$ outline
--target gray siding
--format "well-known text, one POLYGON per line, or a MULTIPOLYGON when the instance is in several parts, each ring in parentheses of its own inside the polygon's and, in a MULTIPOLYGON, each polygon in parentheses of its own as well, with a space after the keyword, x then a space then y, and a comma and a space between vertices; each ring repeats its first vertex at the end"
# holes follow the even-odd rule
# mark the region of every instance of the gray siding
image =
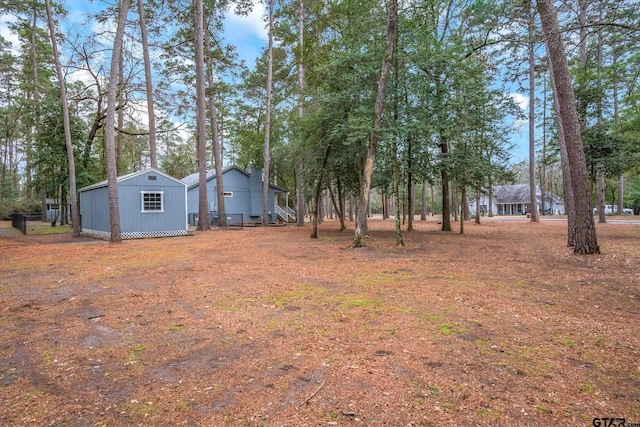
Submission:
MULTIPOLYGON (((186 186, 177 180, 150 169, 146 171, 118 178, 118 198, 122 238, 181 235, 186 234, 188 228, 186 213, 186 186), (163 192, 163 211, 155 212, 142 212, 142 192, 163 192)), ((110 234, 108 199, 108 188, 100 183, 93 186, 80 190, 80 201, 83 231, 106 236, 110 234)))
POLYGON ((119 197, 121 227, 123 232, 147 232, 165 230, 186 229, 185 186, 158 174, 148 173, 119 183, 118 199, 119 197), (142 191, 147 192, 163 192, 163 212, 142 212, 142 191), (148 179, 150 175, 156 176, 155 182, 148 179))
POLYGON ((110 229, 108 194, 108 190, 105 186, 88 191, 80 191, 80 201, 81 223, 83 230, 94 230, 109 233, 110 229))
MULTIPOLYGON (((225 211, 229 214, 243 214, 245 221, 254 221, 262 217, 262 171, 253 169, 247 173, 236 167, 228 167, 223 172, 223 191, 232 193, 232 197, 225 197, 225 211)), ((189 214, 197 214, 199 210, 199 188, 198 184, 192 184, 187 193, 187 208, 189 214)), ((207 181, 207 194, 210 212, 217 212, 217 183, 214 175, 210 175, 207 181)), ((274 204, 275 194, 284 191, 273 187, 269 189, 269 209, 272 213, 269 221, 275 221, 274 204)), ((191 175, 182 181, 195 182, 195 176, 191 175)))

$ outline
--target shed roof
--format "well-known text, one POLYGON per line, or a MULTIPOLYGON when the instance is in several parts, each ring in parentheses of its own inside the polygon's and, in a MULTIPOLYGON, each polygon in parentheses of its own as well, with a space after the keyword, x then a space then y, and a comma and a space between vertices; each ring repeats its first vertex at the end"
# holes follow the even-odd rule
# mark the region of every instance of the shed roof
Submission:
MULTIPOLYGON (((181 180, 185 185, 186 183, 188 190, 199 185, 199 172, 196 172, 185 177, 181 180)), ((250 176, 250 174, 236 165, 231 165, 226 167, 222 170, 222 174, 224 174, 230 170, 234 169, 248 177, 250 176)), ((206 176, 206 181, 210 181, 216 177, 215 169, 212 170, 208 170, 206 176)), ((270 188, 274 189, 280 192, 286 193, 288 190, 274 185, 269 183, 270 188)))
MULTIPOLYGON (((185 186, 185 183, 158 170, 153 168, 149 168, 144 170, 138 171, 128 174, 117 177, 117 184, 127 180, 144 174, 150 172, 156 173, 185 186)), ((108 186, 108 180, 104 180, 83 188, 78 191, 82 192, 108 186)))

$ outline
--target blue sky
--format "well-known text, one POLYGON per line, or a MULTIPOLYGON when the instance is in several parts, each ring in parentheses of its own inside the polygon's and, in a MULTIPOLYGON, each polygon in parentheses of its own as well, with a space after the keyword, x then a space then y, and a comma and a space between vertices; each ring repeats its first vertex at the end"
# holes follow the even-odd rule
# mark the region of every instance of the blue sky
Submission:
MULTIPOLYGON (((235 46, 240 59, 245 61, 248 67, 253 68, 256 59, 264 48, 267 42, 267 32, 264 18, 265 12, 264 6, 261 2, 255 1, 253 11, 247 16, 237 16, 232 11, 226 12, 225 26, 223 37, 225 42, 235 46)), ((63 0, 63 4, 68 13, 63 23, 62 31, 66 33, 72 26, 77 31, 98 32, 101 26, 110 24, 99 24, 94 21, 87 21, 88 14, 99 12, 108 5, 103 1, 63 0)), ((514 130, 511 140, 515 147, 512 153, 512 162, 528 160, 528 132, 527 123, 522 127, 518 130, 514 130)), ((13 42, 17 42, 16 36, 10 33, 5 22, 13 18, 3 15, 0 19, 0 35, 13 42)), ((524 111, 528 112, 529 97, 518 93, 512 93, 511 95, 524 111)), ((136 9, 134 0, 132 7, 134 14, 136 9)))

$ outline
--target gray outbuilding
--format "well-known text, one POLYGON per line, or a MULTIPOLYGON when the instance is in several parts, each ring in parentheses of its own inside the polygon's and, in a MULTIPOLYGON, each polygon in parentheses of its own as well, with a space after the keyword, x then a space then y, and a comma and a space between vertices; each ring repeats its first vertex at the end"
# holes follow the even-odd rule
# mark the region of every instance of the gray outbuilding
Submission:
MULTIPOLYGON (((157 170, 151 168, 146 170, 132 173, 117 178, 121 233, 123 239, 151 237, 159 237, 187 235, 188 230, 187 217, 187 211, 186 184, 157 170)), ((109 215, 108 182, 105 180, 79 190, 81 225, 81 232, 106 238, 110 238, 111 233, 109 215)))
MULTIPOLYGON (((236 166, 232 165, 223 169, 222 174, 225 211, 227 215, 242 214, 243 222, 261 222, 263 213, 262 208, 263 193, 262 178, 262 169, 251 169, 247 172, 236 166)), ((295 212, 287 206, 286 200, 282 207, 278 203, 278 196, 282 195, 285 199, 288 194, 287 190, 270 184, 268 194, 269 217, 268 222, 273 223, 279 218, 286 222, 295 219, 295 212)), ((187 186, 187 199, 189 223, 195 226, 199 207, 199 174, 195 173, 181 179, 187 186)), ((215 177, 215 169, 207 172, 206 180, 207 184, 207 196, 210 214, 215 218, 218 212, 217 199, 217 183, 215 177)))

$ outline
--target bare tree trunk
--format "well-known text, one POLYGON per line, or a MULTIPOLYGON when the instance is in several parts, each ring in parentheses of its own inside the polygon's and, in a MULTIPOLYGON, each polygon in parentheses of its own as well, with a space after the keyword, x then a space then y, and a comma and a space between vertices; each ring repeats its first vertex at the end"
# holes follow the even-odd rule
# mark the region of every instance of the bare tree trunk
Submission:
MULTIPOLYGON (((462 208, 462 212, 460 216, 460 229, 459 233, 464 235, 464 224, 465 218, 464 209, 464 205, 462 208)), ((462 191, 461 197, 462 201, 463 205, 466 198, 466 193, 467 191, 466 186, 463 186, 461 191, 462 191)), ((457 201, 457 197, 456 195, 456 199, 457 201)))
POLYGON ((489 179, 488 192, 488 217, 490 218, 494 216, 493 211, 493 183, 491 178, 489 179))
POLYGON ((124 76, 124 67, 123 52, 122 50, 119 57, 118 74, 118 79, 117 100, 118 106, 116 111, 117 113, 117 128, 115 136, 116 140, 116 173, 119 175, 123 174, 122 162, 123 152, 123 134, 122 132, 124 124, 124 91, 125 87, 124 76))
MULTIPOLYGON (((619 107, 618 92, 617 88, 618 84, 617 78, 617 74, 614 73, 613 80, 613 110, 614 128, 617 133, 619 130, 619 107)), ((618 199, 617 197, 618 213, 623 214, 624 186, 624 174, 622 173, 618 178, 618 199)), ((617 56, 614 56, 613 61, 614 67, 617 61, 617 56)))
MULTIPOLYGON (((543 92, 543 115, 542 138, 542 166, 541 171, 540 182, 541 198, 542 210, 541 214, 544 216, 546 213, 545 202, 547 198, 546 191, 546 148, 547 110, 547 91, 546 74, 545 76, 543 92)), ((551 212, 552 207, 550 202, 549 205, 549 209, 551 212)))
POLYGON ((382 193, 381 196, 382 201, 381 205, 382 209, 382 217, 383 221, 387 219, 388 217, 388 206, 387 195, 384 193, 382 193))
POLYGON ((155 118, 154 108, 153 89, 149 51, 147 35, 146 22, 143 4, 143 0, 137 0, 141 34, 141 38, 143 54, 145 74, 146 90, 147 103, 149 127, 149 143, 150 163, 152 168, 157 169, 156 139, 155 118))
MULTIPOLYGON (((440 173, 442 180, 442 224, 441 231, 451 231, 451 211, 449 205, 449 172, 444 169, 440 173)), ((447 150, 442 153, 447 153, 447 150)), ((440 147, 447 145, 445 144, 440 147)))
MULTIPOLYGON (((449 186, 449 176, 445 165, 441 172, 442 200, 442 224, 441 231, 452 231, 451 225, 450 214, 449 186)), ((448 143, 444 140, 440 145, 442 154, 448 154, 448 143)))
POLYGON ((397 26, 397 0, 390 0, 388 11, 388 23, 386 45, 380 76, 378 83, 377 95, 374 108, 374 115, 372 128, 366 160, 361 179, 360 198, 357 218, 355 230, 355 236, 351 247, 361 247, 365 246, 364 240, 367 234, 367 213, 370 201, 370 188, 378 141, 378 136, 384 105, 385 91, 395 50, 395 45, 397 26))
MULTIPOLYGON (((334 192, 331 187, 330 185, 328 189, 331 201, 332 204, 340 223, 340 227, 339 231, 343 231, 346 229, 344 219, 344 212, 341 208, 341 206, 339 202, 339 196, 337 201, 334 192)), ((338 193, 339 195, 339 189, 338 191, 337 189, 338 193)))
POLYGON ((606 218, 604 209, 605 201, 605 180, 604 171, 602 165, 598 163, 596 174, 597 185, 596 196, 596 201, 598 208, 598 223, 606 223, 606 218))
POLYGON ((401 198, 399 193, 400 191, 400 171, 398 157, 398 149, 397 140, 392 136, 392 140, 393 147, 392 151, 393 159, 393 193, 395 201, 394 206, 394 213, 395 215, 394 220, 396 240, 396 246, 405 246, 402 237, 400 220, 401 198))
POLYGON ((205 40, 205 44, 207 51, 206 57, 207 69, 207 77, 209 89, 209 115, 214 159, 214 163, 216 179, 216 190, 218 218, 218 227, 226 227, 226 212, 224 196, 222 159, 222 149, 218 131, 217 110, 215 100, 213 69, 213 58, 211 58, 211 50, 210 35, 207 24, 204 29, 205 40))
POLYGON ((45 0, 45 4, 47 12, 48 24, 52 45, 55 65, 60 88, 60 100, 63 112, 63 122, 65 138, 65 144, 67 153, 69 172, 70 193, 72 209, 72 235, 77 238, 80 234, 78 209, 77 200, 75 163, 73 147, 71 138, 70 121, 64 77, 60 63, 55 32, 55 28, 50 4, 49 0, 45 0))
POLYGON ((529 64, 529 179, 530 201, 530 216, 531 222, 539 222, 537 203, 536 178, 535 151, 535 76, 534 67, 535 63, 533 33, 534 35, 533 25, 534 13, 533 9, 529 9, 528 27, 529 38, 528 42, 529 64))
MULTIPOLYGON (((304 0, 299 0, 298 19, 298 91, 298 117, 303 118, 303 104, 305 83, 304 76, 305 70, 303 53, 304 31, 304 0)), ((297 211, 296 218, 297 226, 304 226, 304 167, 302 157, 298 157, 295 167, 296 169, 296 196, 297 200, 296 207, 297 211)))
POLYGON ((204 59, 204 19, 203 0, 194 0, 195 20, 195 60, 196 82, 196 108, 197 130, 197 150, 199 181, 199 210, 197 230, 208 230, 211 228, 208 203, 207 184, 206 127, 206 105, 204 59))
MULTIPOLYGON (((38 108, 40 101, 39 88, 38 60, 36 47, 37 21, 37 3, 34 3, 31 33, 31 44, 30 48, 31 60, 33 71, 33 78, 34 85, 32 95, 34 103, 34 108, 38 108)), ((31 160, 32 145, 34 130, 38 128, 39 123, 32 123, 26 130, 26 141, 25 158, 26 162, 25 166, 26 184, 26 195, 27 199, 31 199, 33 194, 31 160)), ((34 121, 39 121, 39 113, 34 113, 34 121)))
POLYGON ((452 207, 454 218, 454 222, 458 222, 458 211, 459 213, 458 205, 457 190, 454 185, 454 187, 451 191, 451 195, 452 207))
POLYGON ((423 180, 422 184, 421 205, 421 215, 420 220, 424 221, 426 220, 427 212, 427 196, 426 198, 427 182, 423 180))
MULTIPOLYGON (((562 174, 562 183, 564 196, 565 212, 567 216, 568 233, 567 234, 567 246, 574 247, 575 237, 575 209, 573 192, 573 188, 571 182, 571 172, 568 157, 567 146, 565 140, 562 122, 558 113, 556 122, 557 122, 561 164, 562 174)), ((560 112, 560 106, 553 76, 553 69, 549 68, 551 85, 554 102, 556 112, 560 112)))
MULTIPOLYGON (((481 201, 481 189, 479 184, 476 190, 476 207, 475 224, 480 225, 481 223, 480 217, 481 201)), ((487 205, 489 210, 492 208, 491 203, 491 199, 490 198, 487 205)))
POLYGON ((465 185, 462 190, 462 204, 461 202, 462 217, 466 220, 470 220, 470 214, 468 197, 467 188, 465 185))
POLYGON ((558 113, 562 122, 562 127, 569 161, 575 208, 575 230, 574 253, 581 254, 587 254, 600 253, 592 210, 588 176, 585 157, 582 143, 579 120, 574 101, 574 95, 568 66, 566 53, 555 10, 551 0, 538 0, 537 4, 541 19, 543 31, 547 40, 547 48, 551 66, 553 70, 554 90, 557 94, 559 106, 558 113))
POLYGON ((325 149, 325 150, 321 166, 319 170, 313 199, 313 204, 311 216, 312 226, 312 232, 310 236, 312 238, 318 238, 317 230, 319 221, 321 223, 321 211, 320 206, 321 202, 322 184, 324 177, 324 172, 331 150, 331 143, 325 149))
POLYGON ((431 204, 431 214, 433 217, 435 210, 435 205, 434 192, 433 185, 430 185, 431 204))
POLYGON ((274 9, 274 0, 269 0, 268 4, 269 6, 268 42, 267 59, 267 86, 265 122, 264 155, 263 180, 263 226, 269 223, 268 213, 269 209, 268 202, 270 155, 270 132, 272 99, 273 71, 273 53, 274 9))

